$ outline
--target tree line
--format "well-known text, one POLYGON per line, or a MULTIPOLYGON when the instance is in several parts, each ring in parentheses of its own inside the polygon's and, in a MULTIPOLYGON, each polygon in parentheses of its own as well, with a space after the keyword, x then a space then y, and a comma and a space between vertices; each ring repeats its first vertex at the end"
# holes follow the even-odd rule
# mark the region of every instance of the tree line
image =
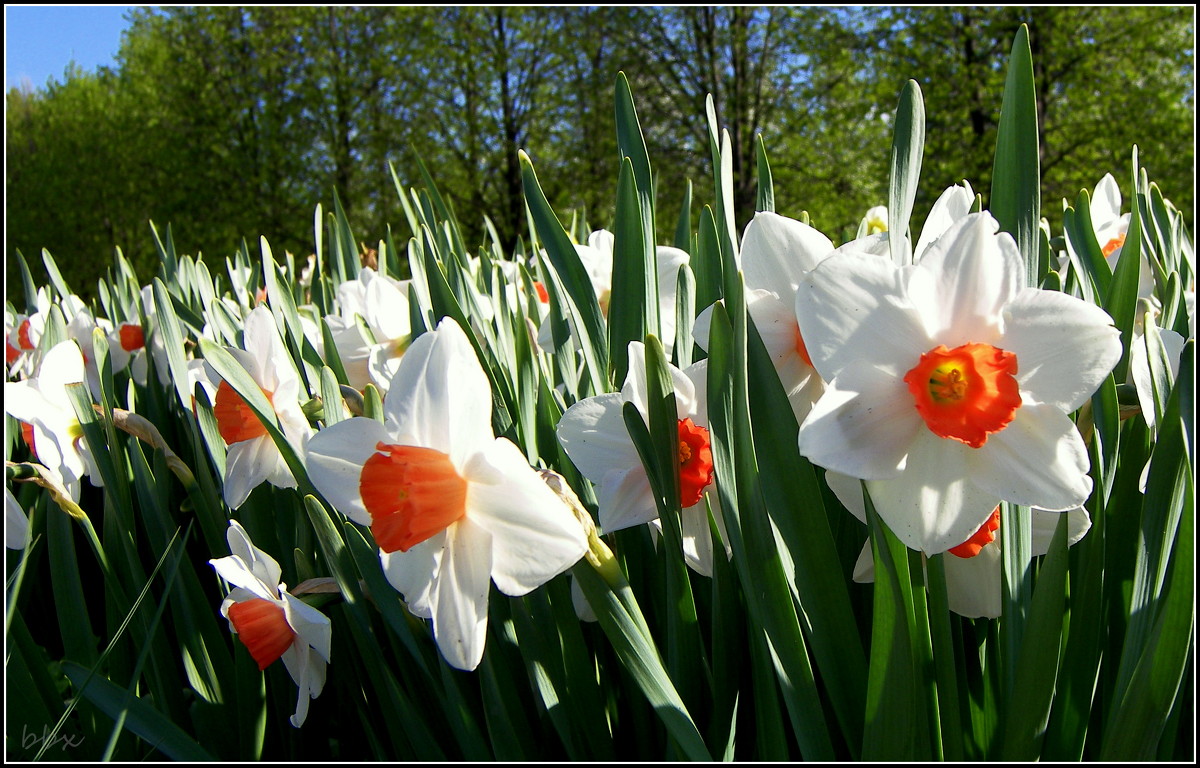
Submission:
POLYGON ((422 166, 456 211, 470 242, 483 241, 486 215, 507 247, 527 229, 516 150, 530 153, 548 197, 561 213, 577 212, 598 228, 612 216, 619 159, 614 128, 614 77, 621 70, 629 77, 656 176, 661 235, 666 243, 690 181, 697 201, 712 200, 704 98, 712 93, 721 126, 730 130, 738 230, 754 212, 756 140, 760 133, 774 172, 777 211, 796 217, 803 211, 836 241, 852 233, 867 206, 886 202, 892 114, 903 82, 916 78, 924 92, 928 128, 917 222, 942 188, 965 178, 987 194, 1009 46, 1020 23, 1029 23, 1038 91, 1044 209, 1052 218, 1058 203, 1112 171, 1127 194, 1129 154, 1136 142, 1142 164, 1181 210, 1192 210, 1194 181, 1194 15, 1185 7, 1108 7, 842 8, 694 7, 176 7, 133 10, 114 66, 91 73, 74 68, 37 90, 11 89, 7 96, 7 257, 10 283, 17 248, 33 262, 44 246, 69 270, 77 290, 88 294, 119 246, 145 280, 157 266, 148 220, 171 227, 179 247, 218 258, 264 234, 277 249, 306 255, 312 248, 312 214, 319 201, 329 210, 335 191, 360 239, 369 247, 403 219, 388 163, 404 186, 425 184, 422 166))

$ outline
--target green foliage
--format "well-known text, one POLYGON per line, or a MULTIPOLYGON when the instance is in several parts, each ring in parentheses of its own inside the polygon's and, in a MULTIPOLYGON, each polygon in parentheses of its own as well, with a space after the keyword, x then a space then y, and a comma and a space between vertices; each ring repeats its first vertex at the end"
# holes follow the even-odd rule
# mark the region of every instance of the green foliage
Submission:
MULTIPOLYGON (((363 237, 354 254, 383 239, 396 207, 383 175, 392 161, 400 178, 417 178, 419 159, 431 168, 470 245, 484 241, 483 210, 489 214, 505 249, 513 247, 525 224, 517 150, 525 149, 540 168, 553 169, 544 192, 562 210, 580 210, 596 225, 607 226, 615 212, 614 178, 619 167, 612 76, 623 69, 642 99, 641 123, 660 192, 672 206, 691 179, 701 200, 708 196, 708 136, 701 115, 708 93, 730 137, 734 231, 740 232, 755 210, 758 136, 771 151, 775 211, 798 218, 803 210, 838 242, 851 236, 865 208, 886 202, 887 153, 896 94, 906 80, 917 77, 930 115, 923 178, 913 214, 919 225, 939 190, 966 178, 981 191, 990 187, 1007 48, 1021 22, 1030 25, 1044 200, 1074 199, 1080 189, 1123 167, 1130 144, 1140 142, 1144 163, 1185 212, 1191 211, 1193 124, 1192 21, 1185 7, 799 8, 777 7, 358 8, 188 7, 132 10, 115 69, 90 74, 75 70, 40 92, 11 91, 7 96, 9 257, 49 247, 71 269, 80 292, 89 297, 115 246, 121 246, 139 276, 153 273, 158 261, 144 238, 146 222, 171 223, 194 249, 222 256, 262 235, 302 258, 313 251, 311 232, 297 223, 336 189, 363 237)), ((659 216, 658 240, 668 241, 670 222, 659 216)), ((9 282, 19 277, 10 257, 9 282)))

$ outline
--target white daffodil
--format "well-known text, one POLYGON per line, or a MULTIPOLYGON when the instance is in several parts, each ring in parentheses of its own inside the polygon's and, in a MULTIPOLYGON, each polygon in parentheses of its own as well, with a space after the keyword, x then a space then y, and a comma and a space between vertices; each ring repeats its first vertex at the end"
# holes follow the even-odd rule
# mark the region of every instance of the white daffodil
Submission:
MULTIPOLYGON (((998 618, 1002 609, 1002 554, 999 530, 999 507, 967 541, 946 551, 943 557, 947 591, 948 607, 957 614, 970 618, 998 618)), ((1081 540, 1091 527, 1090 516, 1082 506, 1063 512, 1052 512, 1031 508, 1031 554, 1036 557, 1048 553, 1060 515, 1068 515, 1067 543, 1071 546, 1081 540)), ((826 480, 844 506, 862 522, 866 522, 861 486, 859 480, 835 473, 826 473, 826 480)), ((869 540, 864 546, 854 567, 853 578, 858 583, 869 583, 874 581, 874 563, 869 540)))
MULTIPOLYGON (((824 384, 812 366, 795 314, 796 290, 804 275, 834 252, 833 244, 824 234, 804 223, 769 212, 759 212, 746 228, 741 245, 741 264, 745 280, 747 310, 769 354, 798 421, 802 421, 824 390, 824 384)), ((709 306, 697 317, 693 332, 698 345, 707 350, 712 311, 709 306)))
POLYGON ((100 476, 67 392, 66 385, 86 382, 87 376, 83 355, 74 341, 68 340, 54 346, 44 357, 34 377, 18 382, 5 382, 5 412, 27 425, 23 430, 37 459, 58 479, 74 500, 79 500, 80 482, 84 475, 89 475, 93 484, 101 486, 100 476))
POLYGON ((8 376, 23 379, 32 375, 37 365, 37 350, 44 324, 44 316, 39 313, 29 316, 12 312, 6 308, 5 313, 5 338, 6 366, 8 370, 8 376))
MULTIPOLYGON (((1156 421, 1154 385, 1150 367, 1146 335, 1141 328, 1135 327, 1133 340, 1130 349, 1129 380, 1134 384, 1142 414, 1147 424, 1153 429, 1156 421)), ((1170 365, 1170 381, 1174 382, 1178 375, 1181 354, 1186 341, 1181 335, 1169 329, 1159 329, 1158 333, 1170 365)))
POLYGON ((906 545, 933 555, 958 545, 978 530, 1001 500, 1060 512, 1081 505, 1091 493, 1086 447, 1068 414, 1085 403, 1122 354, 1118 333, 1103 310, 1062 293, 1022 287, 1023 268, 1015 243, 987 212, 958 219, 913 267, 898 267, 881 259, 850 254, 832 255, 806 276, 798 289, 796 311, 809 354, 828 387, 799 430, 799 451, 816 464, 866 481, 881 518, 906 545))
MULTIPOLYGON (((1097 242, 1110 267, 1115 271, 1121 257, 1131 218, 1131 213, 1121 213, 1122 197, 1117 183, 1111 174, 1106 174, 1096 185, 1090 204, 1090 215, 1097 242)), ((1154 277, 1147 255, 1144 251, 1139 255, 1139 281, 1138 294, 1140 298, 1152 299, 1154 290, 1154 277)))
POLYGON ((402 282, 380 275, 370 268, 363 268, 357 279, 345 282, 337 288, 340 313, 326 319, 351 386, 360 390, 371 382, 385 394, 411 339, 410 311, 407 293, 408 281, 402 282), (359 331, 357 318, 361 318, 375 341, 370 341, 359 331))
MULTIPOLYGON (((577 402, 565 412, 557 428, 557 437, 578 470, 598 487, 600 529, 605 533, 647 523, 660 527, 659 514, 647 474, 627 430, 622 413, 624 403, 633 403, 647 422, 648 414, 644 344, 635 341, 628 344, 629 371, 621 392, 603 394, 577 402)), ((716 492, 707 417, 707 360, 682 371, 668 364, 676 400, 679 447, 679 484, 684 555, 688 565, 703 575, 712 576, 713 546, 705 501, 713 507, 715 519, 724 539, 724 527, 716 492)))
POLYGON ((330 659, 331 625, 327 617, 287 591, 287 585, 280 583, 281 569, 275 560, 255 546, 240 524, 233 520, 227 533, 231 556, 209 561, 219 575, 234 587, 221 605, 220 612, 229 621, 230 631, 236 633, 262 671, 280 657, 299 690, 296 711, 289 720, 294 727, 302 726, 308 714, 310 700, 321 694, 326 678, 326 665, 330 659))
POLYGON ((146 382, 146 338, 143 327, 138 323, 120 323, 108 336, 110 360, 114 374, 130 367, 132 378, 143 386, 146 382))
POLYGON ((311 480, 332 505, 355 522, 371 527, 388 580, 400 592, 414 615, 432 619, 435 639, 448 664, 470 671, 479 664, 485 646, 489 580, 508 596, 522 596, 574 565, 587 549, 586 533, 565 504, 546 486, 513 442, 493 435, 491 387, 464 332, 453 320, 443 320, 437 329, 419 337, 404 356, 384 402, 385 423, 362 417, 339 422, 318 432, 309 443, 307 461, 311 480))
MULTIPOLYGON (((220 434, 228 446, 224 490, 225 503, 232 508, 241 507, 253 489, 264 481, 281 488, 296 487, 296 479, 264 426, 245 401, 214 370, 208 369, 209 380, 218 383, 213 404, 220 434)), ((247 315, 244 326, 244 350, 228 349, 260 387, 273 407, 287 441, 302 455, 312 430, 300 407, 300 381, 279 336, 273 316, 266 307, 258 307, 247 315)))
MULTIPOLYGON (((690 254, 680 249, 668 246, 658 246, 656 252, 658 289, 659 293, 659 319, 663 344, 669 358, 674 345, 677 309, 678 275, 681 266, 690 262, 690 254)), ((587 244, 576 244, 575 248, 589 276, 601 311, 607 317, 610 303, 613 275, 615 235, 607 230, 598 230, 590 233, 587 244)), ((549 325, 543 323, 538 340, 539 346, 548 352, 554 350, 549 325)))
POLYGON ((887 206, 880 205, 869 208, 863 218, 860 222, 858 230, 858 237, 862 237, 888 232, 888 220, 889 214, 887 206))

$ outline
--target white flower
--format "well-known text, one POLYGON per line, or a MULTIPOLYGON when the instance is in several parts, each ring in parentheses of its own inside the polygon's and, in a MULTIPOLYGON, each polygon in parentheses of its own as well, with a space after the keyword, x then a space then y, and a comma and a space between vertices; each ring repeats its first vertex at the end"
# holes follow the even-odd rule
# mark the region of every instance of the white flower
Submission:
POLYGON ((1061 293, 1021 287, 1023 269, 1015 243, 986 212, 958 219, 915 266, 897 267, 881 258, 835 254, 807 275, 797 294, 797 316, 815 367, 827 383, 827 390, 800 428, 800 454, 828 469, 865 480, 881 517, 906 545, 933 555, 963 542, 980 527, 1001 500, 1058 512, 1081 505, 1091 492, 1086 447, 1068 415, 1088 399, 1121 356, 1119 334, 1103 310, 1061 293))
MULTIPOLYGON (((228 446, 224 490, 225 501, 232 508, 240 507, 255 487, 265 481, 282 488, 296 487, 296 481, 281 453, 261 422, 243 399, 210 368, 208 375, 210 381, 219 382, 213 403, 214 414, 222 437, 228 446)), ((245 319, 244 341, 245 351, 233 348, 228 349, 260 387, 273 407, 284 435, 301 456, 312 431, 300 407, 300 381, 277 331, 273 316, 266 307, 257 307, 245 319)))
POLYGON ((30 427, 31 447, 37 458, 61 483, 74 500, 79 500, 80 482, 84 475, 89 475, 93 484, 102 485, 101 479, 66 389, 68 384, 85 382, 87 378, 83 355, 74 341, 68 340, 55 345, 43 358, 35 377, 22 381, 5 383, 5 408, 7 413, 30 427))
MULTIPOLYGON (((961 544, 948 550, 943 556, 949 609, 960 615, 970 618, 996 618, 1002 614, 1002 554, 999 527, 999 511, 998 507, 975 534, 961 544)), ((1060 515, 1068 515, 1067 544, 1071 546, 1080 541, 1091 527, 1090 516, 1082 506, 1063 512, 1051 512, 1031 507, 1031 555, 1037 557, 1048 552, 1060 515)), ((862 522, 866 522, 861 486, 858 480, 832 472, 826 474, 827 482, 843 505, 862 522)), ((853 579, 860 583, 874 582, 874 562, 869 540, 861 551, 853 572, 853 579)))
MULTIPOLYGON (((624 403, 632 403, 648 422, 647 392, 644 344, 635 341, 628 344, 629 371, 621 392, 604 394, 579 401, 565 412, 557 428, 558 439, 579 471, 597 486, 599 499, 599 526, 606 533, 646 523, 660 526, 659 515, 647 474, 627 430, 622 413, 624 403)), ((708 428, 706 394, 707 360, 682 371, 668 364, 676 400, 680 457, 679 477, 682 512, 681 521, 685 562, 700 574, 712 576, 713 546, 705 501, 713 506, 714 517, 724 538, 724 526, 716 493, 708 428)))
POLYGON ((337 288, 340 314, 326 319, 351 386, 360 390, 371 382, 385 395, 411 339, 410 309, 407 295, 408 281, 401 282, 378 274, 369 268, 363 268, 357 280, 347 281, 337 288), (370 341, 359 331, 357 317, 361 319, 375 340, 370 341))
MULTIPOLYGON (((802 421, 824 390, 824 383, 813 368, 795 314, 796 290, 804 276, 834 252, 831 241, 815 228, 798 221, 768 212, 759 212, 745 229, 740 254, 746 289, 747 310, 769 354, 798 421, 802 421)), ((712 311, 710 306, 697 317, 693 332, 698 345, 707 350, 712 311)))
MULTIPOLYGON (((656 252, 661 338, 668 357, 672 352, 675 336, 677 307, 678 275, 680 267, 690 261, 690 254, 680 249, 668 246, 658 246, 656 252)), ((576 244, 575 248, 589 276, 601 311, 607 318, 611 296, 613 273, 615 235, 607 230, 597 230, 590 234, 586 245, 576 244)), ((542 324, 538 340, 539 347, 549 352, 554 350, 548 324, 542 324)))
POLYGON ((319 431, 309 443, 307 459, 311 480, 333 506, 356 522, 371 526, 388 580, 403 596, 413 614, 432 619, 435 638, 446 661, 458 669, 471 670, 479 664, 485 646, 489 580, 505 595, 522 596, 577 563, 587 548, 585 532, 566 505, 546 486, 513 442, 493 435, 491 387, 465 334, 453 320, 443 320, 437 330, 420 336, 404 356, 385 401, 385 424, 366 418, 349 419, 319 431))
POLYGON ((231 556, 209 561, 220 576, 235 587, 221 604, 220 613, 228 619, 231 632, 236 633, 262 671, 280 657, 299 689, 296 712, 289 720, 294 727, 302 726, 308 713, 310 699, 315 699, 323 689, 326 678, 326 665, 330 658, 331 624, 327 617, 287 591, 287 585, 280 583, 281 569, 275 560, 254 545, 238 521, 231 521, 227 535, 231 556))

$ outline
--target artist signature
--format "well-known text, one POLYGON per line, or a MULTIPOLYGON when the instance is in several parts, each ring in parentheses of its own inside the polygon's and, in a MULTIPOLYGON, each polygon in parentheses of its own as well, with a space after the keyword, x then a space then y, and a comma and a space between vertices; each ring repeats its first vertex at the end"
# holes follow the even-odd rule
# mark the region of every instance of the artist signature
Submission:
POLYGON ((75 748, 81 745, 85 738, 81 735, 70 735, 54 734, 49 726, 44 725, 40 734, 36 732, 30 732, 27 726, 23 724, 22 729, 21 745, 23 750, 30 750, 43 745, 46 751, 58 745, 64 752, 69 748, 75 748))

